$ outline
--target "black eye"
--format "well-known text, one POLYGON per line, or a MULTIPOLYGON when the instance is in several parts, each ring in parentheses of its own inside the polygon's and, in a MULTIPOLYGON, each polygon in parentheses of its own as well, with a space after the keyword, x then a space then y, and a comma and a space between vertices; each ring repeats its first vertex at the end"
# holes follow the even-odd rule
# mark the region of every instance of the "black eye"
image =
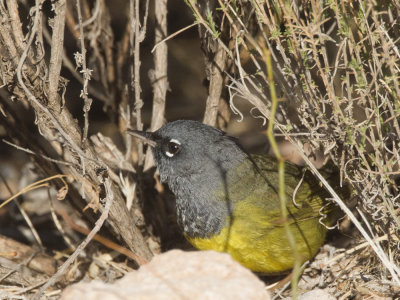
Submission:
POLYGON ((180 149, 180 142, 174 139, 171 139, 168 144, 168 151, 166 151, 166 155, 170 157, 173 157, 180 149))
POLYGON ((169 142, 168 147, 169 151, 171 154, 175 154, 179 149, 179 145, 173 142, 169 142))

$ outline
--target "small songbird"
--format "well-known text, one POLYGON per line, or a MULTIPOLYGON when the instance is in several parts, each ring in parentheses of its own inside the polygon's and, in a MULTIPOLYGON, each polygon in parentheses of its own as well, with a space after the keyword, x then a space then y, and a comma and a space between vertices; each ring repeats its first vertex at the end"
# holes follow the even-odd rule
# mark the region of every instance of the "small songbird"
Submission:
MULTIPOLYGON (((152 151, 162 182, 166 182, 176 197, 177 220, 187 240, 198 249, 226 252, 243 265, 253 271, 268 274, 275 274, 290 270, 294 264, 293 249, 290 245, 284 226, 286 221, 295 240, 296 246, 303 262, 312 258, 324 242, 327 230, 326 226, 332 221, 330 215, 333 206, 324 200, 330 196, 320 185, 317 179, 309 172, 289 162, 285 162, 285 187, 288 217, 283 220, 279 195, 278 164, 275 158, 267 155, 250 155, 244 151, 235 139, 227 135, 222 131, 195 121, 181 120, 166 124, 156 132, 130 131, 134 135, 144 138, 151 147, 152 151)), ((334 188, 338 188, 338 183, 333 183, 334 188)), ((332 182, 332 178, 327 179, 332 182)))

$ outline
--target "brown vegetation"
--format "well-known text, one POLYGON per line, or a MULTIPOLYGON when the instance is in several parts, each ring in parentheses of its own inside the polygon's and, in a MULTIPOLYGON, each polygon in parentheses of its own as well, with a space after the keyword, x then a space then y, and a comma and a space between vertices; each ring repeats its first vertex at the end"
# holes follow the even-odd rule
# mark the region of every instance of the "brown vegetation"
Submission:
MULTIPOLYGON (((57 195, 49 192, 46 205, 66 244, 77 249, 40 292, 57 282, 93 237, 101 239, 97 234, 103 224, 108 224, 102 233, 109 236, 103 243, 131 258, 135 267, 144 263, 159 251, 160 236, 174 233, 159 233, 159 224, 168 224, 171 210, 162 200, 169 196, 147 171, 153 166, 149 152, 125 133, 127 128, 156 130, 171 114, 170 107, 179 105, 166 101, 170 81, 183 80, 186 74, 168 74, 168 44, 173 49, 180 48, 171 42, 176 36, 167 36, 167 0, 93 1, 25 1, 7 0, 0 3, 0 131, 6 144, 0 145, 7 157, 15 157, 8 148, 13 146, 30 157, 38 181, 21 193, 45 186, 58 191, 57 195), (71 230, 76 220, 84 219, 92 230, 74 229, 88 235, 76 248, 77 235, 71 230), (103 135, 96 127, 98 123, 110 125, 102 127, 103 135), (127 247, 121 250, 115 241, 127 247), (75 221, 67 220, 72 213, 75 221)), ((399 69, 400 65, 400 3, 396 1, 222 1, 188 1, 177 4, 171 1, 174 10, 196 24, 204 57, 204 67, 208 90, 203 112, 197 113, 199 102, 191 102, 186 116, 202 118, 205 123, 225 128, 231 119, 231 113, 269 120, 273 101, 278 104, 272 114, 275 134, 289 140, 297 149, 316 176, 321 176, 309 161, 310 153, 321 151, 330 158, 341 171, 342 180, 351 183, 358 201, 352 210, 331 190, 333 198, 341 207, 360 233, 369 255, 368 265, 360 269, 372 281, 386 287, 384 291, 369 290, 382 295, 399 292, 395 287, 400 285, 399 250, 400 207, 399 194, 400 129, 399 125, 400 105, 399 69), (307 155, 303 149, 305 144, 310 150, 307 155)), ((359 274, 345 282, 326 277, 327 285, 335 286, 337 295, 353 295, 364 278, 359 274), (347 292, 340 293, 344 284, 347 292)), ((8 198, 18 191, 4 174, 0 174, 10 186, 8 198)), ((195 64, 198 58, 187 52, 184 64, 195 64)), ((350 274, 350 264, 333 272, 350 274)), ((0 209, 0 216, 7 216, 7 205, 0 209)), ((351 256, 355 252, 350 250, 336 260, 351 256)), ((181 48, 170 55, 180 58, 181 48)), ((189 88, 187 92, 194 97, 197 91, 189 88)), ((358 262, 366 261, 367 257, 360 255, 358 262)), ((29 224, 29 213, 22 213, 29 224)), ((44 247, 37 235, 36 243, 44 247)), ((181 118, 182 114, 176 113, 173 118, 181 118)))

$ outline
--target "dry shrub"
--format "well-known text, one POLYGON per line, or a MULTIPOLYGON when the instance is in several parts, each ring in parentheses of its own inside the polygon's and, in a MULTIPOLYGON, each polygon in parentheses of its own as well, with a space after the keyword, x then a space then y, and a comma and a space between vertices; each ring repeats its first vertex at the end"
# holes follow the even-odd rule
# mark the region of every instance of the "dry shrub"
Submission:
MULTIPOLYGON (((249 111, 256 117, 270 118, 271 99, 269 86, 273 83, 278 93, 279 105, 275 120, 275 132, 284 135, 302 150, 304 143, 327 154, 341 170, 342 178, 352 185, 358 200, 357 210, 361 223, 348 211, 379 258, 370 273, 386 282, 400 283, 399 216, 400 205, 398 188, 400 131, 398 121, 400 92, 399 77, 400 3, 396 1, 265 1, 199 1, 187 0, 182 9, 189 7, 199 28, 209 82, 209 93, 203 122, 224 127, 230 118, 228 107, 223 99, 229 93, 228 103, 234 113, 243 114, 235 106, 240 101, 248 102, 258 110, 249 111), (274 79, 268 76, 266 67, 273 67, 274 79), (381 242, 373 241, 379 237, 381 242)), ((137 255, 145 260, 152 256, 148 238, 153 233, 142 221, 142 208, 136 196, 138 181, 136 163, 147 168, 153 164, 140 145, 136 145, 124 131, 129 127, 142 129, 141 49, 140 45, 147 36, 147 19, 149 14, 155 19, 154 42, 154 68, 150 77, 154 92, 150 129, 155 130, 164 122, 167 82, 166 37, 166 1, 157 1, 153 11, 148 9, 149 1, 130 0, 127 5, 125 26, 116 44, 109 7, 102 1, 54 1, 50 4, 39 0, 34 5, 24 1, 9 0, 0 3, 0 111, 3 115, 0 121, 10 141, 33 151, 32 158, 40 175, 67 174, 75 179, 66 198, 78 208, 89 206, 104 211, 103 200, 113 198, 107 221, 114 233, 137 255), (114 143, 100 134, 89 137, 89 113, 93 101, 102 103, 107 112, 117 123, 125 151, 120 151, 114 143), (64 97, 69 84, 59 73, 66 70, 80 83, 81 113, 71 108, 70 99, 64 97), (25 118, 32 108, 35 113, 35 123, 42 139, 32 129, 32 121, 25 118), (67 37, 75 46, 65 47, 67 37), (83 114, 80 126, 75 119, 83 114)), ((94 223, 93 215, 87 214, 87 218, 94 223)))

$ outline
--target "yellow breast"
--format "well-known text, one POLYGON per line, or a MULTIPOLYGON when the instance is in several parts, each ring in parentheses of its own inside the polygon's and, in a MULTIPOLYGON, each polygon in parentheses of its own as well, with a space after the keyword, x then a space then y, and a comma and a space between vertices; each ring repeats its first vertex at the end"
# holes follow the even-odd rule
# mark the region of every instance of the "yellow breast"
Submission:
MULTIPOLYGON (((192 245, 201 250, 214 250, 220 252, 227 252, 237 261, 246 267, 253 271, 269 274, 279 273, 291 269, 294 264, 293 250, 290 246, 283 225, 273 224, 266 212, 250 205, 247 203, 240 203, 235 209, 231 222, 227 222, 228 225, 223 228, 220 233, 209 238, 187 238, 192 245)), ((290 223, 290 229, 296 241, 297 248, 302 257, 302 262, 311 259, 316 253, 324 241, 326 233, 326 228, 319 223, 318 218, 309 218, 290 223)))

